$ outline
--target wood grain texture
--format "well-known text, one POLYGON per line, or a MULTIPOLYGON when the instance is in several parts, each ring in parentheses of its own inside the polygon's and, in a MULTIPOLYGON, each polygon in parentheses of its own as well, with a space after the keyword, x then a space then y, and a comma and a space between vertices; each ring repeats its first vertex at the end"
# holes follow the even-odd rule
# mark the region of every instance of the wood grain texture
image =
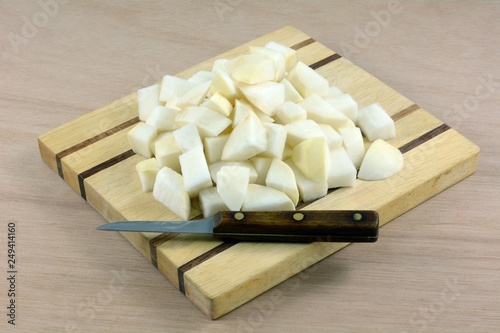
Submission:
MULTIPOLYGON (((473 173, 476 169, 479 148, 461 135, 397 92, 311 37, 289 26, 263 36, 222 54, 218 58, 230 58, 248 51, 249 45, 261 46, 271 40, 296 48, 299 59, 325 76, 331 83, 340 76, 346 91, 355 91, 359 97, 357 101, 361 107, 378 101, 395 118, 397 137, 387 141, 400 149, 405 156, 405 166, 400 173, 384 181, 368 181, 358 180, 353 188, 332 189, 327 196, 315 201, 301 204, 300 209, 338 210, 341 202, 348 206, 343 209, 360 210, 367 209, 376 210, 380 215, 380 224, 386 223, 473 173), (404 122, 406 117, 414 118, 411 122, 404 122)), ((211 319, 218 318, 283 280, 300 271, 295 270, 282 273, 283 269, 307 261, 309 265, 301 265, 302 270, 341 248, 336 244, 329 246, 310 244, 310 248, 331 248, 320 255, 310 257, 310 250, 298 244, 291 244, 271 260, 263 259, 258 244, 241 243, 234 246, 225 246, 218 241, 195 235, 180 235, 155 239, 148 251, 144 251, 146 237, 139 235, 125 236, 142 253, 197 306, 211 319), (219 277, 210 282, 210 274, 206 273, 198 279, 193 278, 194 264, 206 266, 205 271, 214 270, 217 277, 221 268, 212 262, 225 254, 225 275, 239 282, 234 285, 219 277), (253 285, 254 279, 267 280, 266 284, 253 285), (187 274, 180 266, 191 268, 187 274), (249 256, 247 261, 239 259, 245 255, 249 256)), ((96 118, 107 119, 108 123, 119 123, 110 119, 122 109, 118 101, 100 109, 104 116, 93 113, 41 135, 39 147, 50 150, 40 152, 43 159, 55 154, 58 174, 107 219, 123 216, 120 220, 174 220, 179 218, 154 199, 151 193, 142 192, 135 169, 126 161, 131 158, 143 160, 130 149, 125 135, 136 122, 137 111, 132 113, 133 118, 82 141, 66 148, 62 142, 78 128, 80 132, 89 132, 96 118), (82 149, 88 149, 91 153, 75 156, 82 149)), ((180 73, 181 77, 212 66, 213 59, 180 73)), ((128 104, 127 117, 131 117, 128 110, 137 110, 136 104, 128 104)), ((275 244, 268 249, 272 252, 282 244, 275 244)), ((191 216, 199 215, 199 210, 193 209, 191 216)), ((135 100, 136 96, 132 95, 127 100, 135 100)))
MULTIPOLYGON (((498 168, 500 148, 496 135, 500 120, 498 112, 500 71, 498 63, 498 4, 494 2, 401 2, 401 11, 392 15, 389 23, 363 44, 355 43, 356 34, 376 19, 372 15, 388 9, 388 1, 274 2, 233 1, 226 11, 217 12, 212 1, 164 1, 61 2, 59 11, 20 44, 17 51, 8 40, 10 33, 22 36, 23 24, 44 9, 32 0, 0 3, 1 51, 0 106, 2 110, 0 164, 3 222, 18 222, 19 248, 18 321, 15 329, 2 320, 0 330, 23 332, 166 332, 278 332, 349 332, 353 331, 442 332, 493 332, 500 327, 498 314, 500 285, 498 277, 500 243, 496 219, 500 189, 498 168), (126 96, 141 87, 159 80, 164 73, 176 73, 259 36, 286 25, 292 24, 372 74, 436 117, 426 120, 436 128, 444 122, 482 148, 477 173, 418 206, 383 227, 377 244, 354 244, 306 269, 284 265, 284 271, 302 271, 218 320, 209 321, 137 251, 121 235, 108 233, 96 237, 95 228, 105 220, 40 159, 36 142, 39 135, 126 96), (345 45, 359 46, 355 52, 344 52, 345 45)), ((94 122, 94 131, 84 135, 87 139, 120 124, 94 122)), ((207 273, 201 265, 187 271, 194 279, 207 273)), ((146 253, 156 233, 146 236, 139 250, 146 253)), ((397 121, 413 122, 421 108, 397 121)), ((119 182, 112 172, 93 175, 119 182)), ((250 283, 266 289, 266 281, 255 280, 250 283)), ((402 145, 420 136, 416 129, 402 145)), ((6 279, 0 279, 2 294, 7 290, 6 279)), ((224 258, 216 256, 217 263, 224 270, 224 258)), ((6 240, 0 236, 0 248, 5 248, 6 240)), ((133 166, 135 156, 123 161, 133 166)))

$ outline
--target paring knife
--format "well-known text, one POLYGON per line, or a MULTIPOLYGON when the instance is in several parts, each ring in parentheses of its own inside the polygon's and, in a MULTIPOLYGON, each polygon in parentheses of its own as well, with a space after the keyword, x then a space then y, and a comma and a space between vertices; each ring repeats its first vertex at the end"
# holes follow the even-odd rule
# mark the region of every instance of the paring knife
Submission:
POLYGON ((376 211, 362 210, 333 210, 329 211, 311 210, 302 210, 298 211, 223 211, 216 214, 212 217, 198 220, 182 221, 133 221, 108 223, 98 227, 97 230, 140 232, 187 233, 212 234, 214 238, 227 241, 306 242, 375 242, 378 238, 379 217, 376 211))

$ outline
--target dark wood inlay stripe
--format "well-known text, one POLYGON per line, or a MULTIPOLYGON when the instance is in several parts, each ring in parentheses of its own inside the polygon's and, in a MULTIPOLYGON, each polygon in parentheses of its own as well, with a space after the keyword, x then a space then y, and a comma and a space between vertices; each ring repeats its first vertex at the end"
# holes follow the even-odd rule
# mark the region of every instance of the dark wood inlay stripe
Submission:
POLYGON ((225 242, 208 251, 197 257, 182 265, 178 268, 178 272, 179 290, 185 295, 184 275, 187 271, 213 257, 231 247, 238 243, 225 242))
POLYGON ((396 121, 416 111, 421 108, 418 105, 414 104, 400 111, 392 116, 393 121, 396 121))
POLYGON ((135 124, 139 122, 139 118, 138 116, 131 119, 108 130, 68 148, 56 154, 56 162, 59 176, 64 179, 64 176, 62 168, 61 159, 79 150, 84 148, 105 138, 126 128, 135 124))
POLYGON ((335 54, 329 56, 325 58, 310 65, 309 67, 313 68, 311 69, 316 69, 323 66, 340 58, 342 57, 340 55, 335 53, 335 54))
POLYGON ((151 239, 149 242, 150 253, 151 261, 154 267, 158 268, 157 251, 157 247, 168 240, 173 238, 179 234, 173 233, 163 233, 151 239))
POLYGON ((83 172, 78 175, 78 179, 80 191, 81 196, 86 200, 86 195, 84 181, 87 178, 99 172, 120 162, 134 155, 135 155, 132 149, 111 158, 83 172))
POLYGON ((315 42, 316 41, 312 38, 309 38, 292 46, 291 47, 292 49, 297 50, 301 48, 311 44, 315 42))
POLYGON ((398 149, 403 153, 403 154, 430 140, 433 138, 446 131, 451 128, 446 124, 444 122, 443 124, 429 131, 415 139, 405 144, 398 149))

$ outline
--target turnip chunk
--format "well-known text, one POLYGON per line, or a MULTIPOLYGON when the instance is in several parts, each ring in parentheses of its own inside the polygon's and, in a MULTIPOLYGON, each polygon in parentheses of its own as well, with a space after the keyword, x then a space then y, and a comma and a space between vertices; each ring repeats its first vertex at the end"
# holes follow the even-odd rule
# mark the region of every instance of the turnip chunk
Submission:
POLYGON ((341 147, 343 143, 343 139, 341 135, 334 129, 329 125, 323 124, 319 124, 319 126, 326 139, 329 149, 333 149, 341 147))
POLYGON ((246 167, 249 171, 249 183, 255 183, 257 179, 258 175, 256 170, 253 164, 248 160, 244 161, 220 161, 209 165, 209 171, 212 179, 214 183, 218 183, 217 175, 221 168, 225 166, 231 166, 246 167))
POLYGON ((295 103, 297 103, 303 100, 303 98, 300 94, 295 88, 287 79, 283 79, 280 83, 284 84, 285 90, 285 101, 289 101, 295 103))
POLYGON ((363 137, 360 129, 356 127, 348 127, 346 128, 342 128, 339 130, 341 135, 343 139, 343 144, 346 151, 349 157, 356 168, 359 168, 363 159, 365 152, 363 137))
POLYGON ((158 164, 160 168, 166 166, 172 169, 177 172, 181 172, 181 169, 179 161, 179 157, 182 153, 178 145, 172 132, 168 132, 160 139, 155 142, 155 154, 158 164))
POLYGON ((222 153, 222 160, 244 161, 264 151, 267 146, 267 131, 255 114, 250 113, 247 117, 240 121, 230 134, 222 153))
POLYGON ((274 188, 283 192, 291 199, 294 205, 297 205, 299 198, 299 193, 298 188, 296 182, 294 173, 290 166, 278 158, 274 158, 269 168, 265 181, 266 186, 274 188))
POLYGON ((209 108, 216 111, 225 116, 228 117, 233 109, 232 105, 223 95, 218 92, 216 92, 210 97, 204 101, 201 105, 202 106, 209 108))
POLYGON ((311 138, 303 141, 294 148, 292 152, 292 160, 297 167, 307 178, 319 183, 326 182, 330 165, 329 150, 325 138, 311 138))
MULTIPOLYGON (((342 93, 333 97, 328 97, 323 99, 327 102, 333 106, 339 111, 346 115, 352 122, 356 123, 358 115, 358 105, 351 95, 342 93)), ((332 86, 329 90, 331 91, 332 86)))
POLYGON ((211 188, 206 188, 200 191, 199 196, 199 200, 201 208, 204 218, 210 217, 220 211, 226 211, 230 209, 227 206, 223 201, 218 192, 216 187, 209 187, 211 188))
POLYGON ((255 184, 249 184, 246 193, 243 204, 241 209, 245 211, 268 211, 291 210, 295 210, 295 206, 290 198, 284 193, 273 188, 255 184))
POLYGON ((158 98, 159 98, 160 88, 160 84, 156 84, 151 86, 139 89, 137 92, 138 104, 138 111, 140 120, 145 121, 154 109, 156 106, 160 105, 158 98))
POLYGON ((203 82, 211 81, 214 77, 216 74, 215 72, 203 70, 201 70, 197 72, 192 76, 187 80, 195 84, 205 83, 203 82))
POLYGON ((185 108, 176 118, 176 121, 181 125, 186 125, 192 123, 196 124, 196 126, 201 137, 212 136, 217 136, 223 131, 231 124, 231 120, 218 112, 208 108, 201 106, 193 106, 185 108))
POLYGON ((351 160, 343 147, 338 147, 338 148, 330 150, 330 167, 328 177, 328 188, 347 187, 351 187, 354 185, 356 178, 356 173, 357 171, 351 160))
POLYGON ((183 177, 178 173, 167 167, 163 167, 158 171, 153 191, 154 198, 165 206, 183 220, 188 220, 191 210, 191 201, 188 192, 185 190, 183 177))
POLYGON ((254 113, 254 111, 251 105, 238 99, 235 100, 235 104, 232 114, 231 112, 232 122, 232 126, 233 128, 237 126, 241 120, 242 120, 247 117, 250 113, 254 113))
POLYGON ((185 94, 191 89, 196 86, 196 84, 185 79, 170 75, 166 75, 162 78, 161 89, 159 92, 159 96, 157 96, 157 100, 164 102, 166 102, 176 97, 179 98, 185 94))
POLYGON ((200 190, 213 186, 212 181, 202 146, 198 146, 180 155, 179 160, 186 190, 191 198, 197 197, 200 190))
POLYGON ((403 155, 400 150, 385 141, 381 139, 377 139, 371 144, 366 153, 362 163, 358 174, 358 178, 366 180, 380 180, 388 178, 399 172, 403 167, 404 164, 403 155))
POLYGON ((183 153, 188 151, 198 146, 203 146, 197 127, 194 123, 190 123, 177 129, 172 132, 178 145, 180 149, 183 153))
POLYGON ((222 156, 222 152, 225 145, 229 137, 229 134, 225 134, 214 137, 205 137, 203 140, 205 153, 208 163, 211 164, 220 161, 222 156))
POLYGON ((313 120, 318 123, 327 124, 331 126, 337 130, 343 127, 348 127, 352 122, 346 115, 339 111, 333 106, 324 100, 323 98, 316 94, 312 94, 298 104, 307 111, 307 118, 313 120))
POLYGON ((240 89, 243 94, 248 100, 251 104, 263 112, 272 117, 276 114, 276 110, 281 104, 285 102, 285 88, 283 84, 274 82, 263 82, 263 83, 252 85, 240 85, 240 89))
POLYGON ((267 145, 266 150, 261 153, 262 156, 267 157, 274 157, 280 159, 282 159, 284 149, 286 141, 287 132, 283 125, 270 123, 265 123, 264 126, 266 130, 267 134, 266 138, 267 140, 267 145))
POLYGON ((313 94, 317 94, 321 96, 328 94, 329 90, 329 84, 327 80, 322 76, 304 63, 300 61, 290 70, 287 79, 296 89, 301 95, 301 96, 305 98, 313 94))
POLYGON ((285 57, 286 67, 286 71, 290 71, 296 64, 298 60, 297 57, 297 51, 287 46, 278 43, 273 41, 269 41, 265 46, 265 47, 278 52, 282 53, 285 57))
POLYGON ((208 92, 211 85, 211 80, 203 83, 196 85, 187 92, 177 100, 176 105, 180 108, 184 108, 190 106, 196 106, 200 105, 202 101, 206 98, 208 92))
POLYGON ((155 108, 148 117, 145 124, 155 127, 159 131, 169 131, 174 130, 179 127, 175 120, 180 110, 175 108, 160 106, 156 106, 155 108))
POLYGON ((282 124, 286 124, 307 119, 307 112, 299 105, 291 101, 287 101, 278 107, 277 112, 277 120, 282 124))
POLYGON ((286 59, 284 54, 266 47, 250 46, 249 49, 252 54, 259 54, 270 60, 272 60, 275 74, 271 80, 277 81, 281 81, 285 77, 286 73, 286 59))
POLYGON ((149 192, 153 190, 154 185, 156 178, 156 176, 160 168, 155 158, 150 158, 137 163, 136 168, 139 178, 141 182, 142 188, 144 192, 149 192))
POLYGON ((255 181, 250 183, 255 183, 261 185, 265 185, 265 180, 267 176, 268 171, 272 162, 273 158, 256 156, 256 157, 251 158, 250 160, 256 171, 257 175, 257 177, 255 181))
POLYGON ((217 73, 212 80, 209 89, 209 93, 212 95, 219 93, 227 99, 230 103, 234 104, 235 99, 239 96, 238 90, 235 84, 231 78, 227 74, 223 73, 217 73))
POLYGON ((217 174, 217 190, 222 200, 227 206, 229 210, 236 211, 240 210, 245 199, 245 197, 249 183, 249 170, 247 167, 237 166, 223 166, 217 174))
POLYGON ((365 136, 372 142, 378 139, 386 140, 392 138, 394 138, 396 134, 394 121, 393 120, 382 107, 379 103, 374 103, 359 110, 358 117, 358 124, 362 131, 365 136))
POLYGON ((322 182, 316 182, 307 178, 295 165, 291 159, 288 159, 284 161, 293 170, 299 191, 300 197, 303 202, 309 202, 324 196, 327 194, 328 188, 328 184, 326 181, 322 182))
POLYGON ((275 69, 274 62, 269 59, 260 59, 252 61, 244 62, 232 70, 231 74, 232 78, 239 82, 246 84, 256 84, 264 82, 269 81, 275 80, 275 69))
POLYGON ((150 146, 151 142, 156 138, 157 134, 157 130, 153 127, 141 122, 130 130, 127 134, 128 140, 131 147, 134 152, 148 158, 152 158, 152 152, 150 146))
POLYGON ((320 127, 317 123, 309 119, 305 119, 307 120, 302 120, 293 122, 285 125, 287 132, 286 144, 293 148, 301 142, 305 140, 310 138, 317 137, 323 138, 324 135, 320 127))

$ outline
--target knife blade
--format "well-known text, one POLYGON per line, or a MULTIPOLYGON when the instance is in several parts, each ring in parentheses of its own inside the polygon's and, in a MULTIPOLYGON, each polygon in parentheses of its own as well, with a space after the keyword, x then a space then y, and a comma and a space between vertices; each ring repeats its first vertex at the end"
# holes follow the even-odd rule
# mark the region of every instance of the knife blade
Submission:
POLYGON ((377 211, 363 210, 301 210, 297 211, 222 211, 209 218, 186 221, 134 221, 114 222, 98 226, 97 230, 133 232, 189 233, 200 234, 212 234, 215 239, 230 241, 291 242, 374 242, 378 239, 379 218, 377 211))

